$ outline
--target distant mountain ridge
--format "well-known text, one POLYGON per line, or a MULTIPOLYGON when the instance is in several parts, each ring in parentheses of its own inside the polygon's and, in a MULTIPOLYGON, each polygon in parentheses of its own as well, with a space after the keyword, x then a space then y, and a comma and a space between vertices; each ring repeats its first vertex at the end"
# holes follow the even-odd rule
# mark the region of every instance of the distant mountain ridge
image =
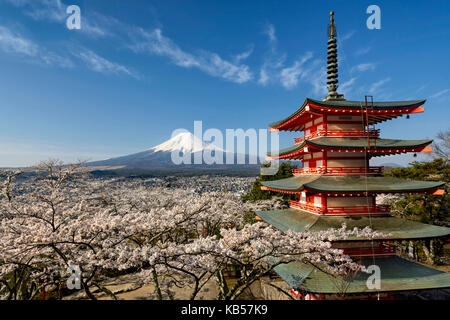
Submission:
POLYGON ((231 171, 246 172, 257 174, 260 166, 259 164, 249 164, 249 156, 245 154, 245 164, 237 164, 237 159, 238 155, 234 153, 230 154, 221 148, 211 143, 207 143, 203 141, 189 132, 185 132, 179 134, 164 142, 156 146, 141 152, 99 161, 93 161, 86 164, 91 167, 97 167, 97 170, 103 171, 154 172, 160 173, 164 172, 168 174, 180 171, 184 174, 188 174, 190 169, 194 174, 198 172, 205 175, 205 171, 211 171, 211 173, 227 173, 231 171), (221 152, 223 156, 222 163, 208 164, 203 160, 201 164, 194 164, 194 158, 202 158, 204 150, 213 156, 218 155, 214 152, 221 152), (185 158, 190 157, 190 164, 175 164, 172 160, 172 152, 180 152, 179 156, 185 158), (226 157, 234 159, 233 164, 226 164, 226 157))
POLYGON ((381 163, 380 166, 389 167, 405 167, 401 165, 402 164, 394 163, 381 163))

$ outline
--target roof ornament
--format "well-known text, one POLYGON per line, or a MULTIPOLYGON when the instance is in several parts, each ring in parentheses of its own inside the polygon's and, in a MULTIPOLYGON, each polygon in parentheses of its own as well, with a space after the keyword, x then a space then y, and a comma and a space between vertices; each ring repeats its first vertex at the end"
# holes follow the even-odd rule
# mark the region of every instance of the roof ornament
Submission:
POLYGON ((336 27, 334 23, 334 13, 332 10, 330 13, 330 24, 328 27, 328 38, 329 36, 328 45, 327 73, 327 82, 329 94, 323 99, 323 101, 330 100, 345 100, 343 95, 337 93, 338 74, 337 53, 337 44, 336 35, 337 37, 336 27))

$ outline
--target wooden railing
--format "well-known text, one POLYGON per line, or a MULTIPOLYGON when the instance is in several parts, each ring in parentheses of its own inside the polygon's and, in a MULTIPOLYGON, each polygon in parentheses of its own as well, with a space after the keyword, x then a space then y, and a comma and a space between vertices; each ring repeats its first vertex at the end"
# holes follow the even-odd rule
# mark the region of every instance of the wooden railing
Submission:
POLYGON ((290 203, 290 207, 296 208, 308 211, 310 211, 321 214, 322 212, 323 214, 323 210, 321 207, 313 206, 315 205, 304 204, 297 201, 291 200, 288 202, 290 203))
POLYGON ((389 213, 389 206, 383 205, 376 205, 374 206, 357 206, 335 207, 327 207, 326 213, 329 214, 338 215, 343 214, 341 215, 354 214, 366 214, 370 213, 377 214, 385 214, 389 213))
POLYGON ((334 207, 329 207, 325 208, 299 202, 294 200, 290 200, 289 203, 291 208, 295 208, 311 212, 320 214, 339 215, 355 215, 378 214, 389 214, 389 206, 384 205, 366 206, 356 206, 334 207))
POLYGON ((294 140, 296 144, 301 144, 305 140, 311 139, 324 136, 331 137, 368 137, 366 136, 374 137, 378 137, 380 133, 380 129, 360 130, 329 130, 321 129, 323 130, 318 130, 311 133, 302 137, 296 138, 294 140))
POLYGON ((381 165, 376 167, 369 167, 367 171, 365 167, 315 167, 307 168, 293 169, 293 175, 300 175, 323 174, 337 175, 358 174, 378 174, 382 173, 383 168, 381 165))
POLYGON ((361 256, 382 255, 395 255, 396 253, 396 248, 392 246, 381 246, 383 247, 378 247, 370 248, 372 247, 341 248, 344 252, 344 254, 352 256, 361 256))

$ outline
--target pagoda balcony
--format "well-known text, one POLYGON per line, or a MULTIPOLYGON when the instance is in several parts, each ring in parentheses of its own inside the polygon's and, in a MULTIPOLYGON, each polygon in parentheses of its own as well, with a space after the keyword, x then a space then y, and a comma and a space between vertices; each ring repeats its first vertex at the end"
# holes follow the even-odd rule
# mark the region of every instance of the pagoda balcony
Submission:
POLYGON ((293 208, 304 210, 310 212, 312 212, 316 214, 323 214, 324 212, 323 208, 321 207, 316 206, 308 204, 301 203, 297 201, 291 200, 289 200, 290 207, 293 208))
POLYGON ((331 175, 349 175, 356 174, 354 175, 371 174, 381 174, 383 170, 383 166, 375 166, 367 168, 364 167, 315 167, 307 168, 293 169, 293 175, 320 175, 324 174, 331 175))
POLYGON ((335 207, 326 207, 326 208, 298 202, 299 201, 291 200, 289 202, 291 208, 299 209, 315 214, 336 215, 334 216, 349 215, 384 215, 389 214, 389 206, 384 205, 366 206, 357 206, 335 207))
POLYGON ((360 130, 327 130, 323 129, 315 131, 308 135, 304 135, 303 137, 295 138, 294 140, 296 144, 300 144, 304 142, 303 141, 312 139, 326 136, 327 137, 368 137, 366 136, 373 137, 379 137, 380 133, 380 129, 360 130))
POLYGON ((396 247, 392 246, 383 246, 379 247, 373 247, 375 248, 367 247, 343 248, 340 249, 342 249, 344 254, 351 256, 370 256, 375 255, 379 256, 394 255, 396 254, 396 247))

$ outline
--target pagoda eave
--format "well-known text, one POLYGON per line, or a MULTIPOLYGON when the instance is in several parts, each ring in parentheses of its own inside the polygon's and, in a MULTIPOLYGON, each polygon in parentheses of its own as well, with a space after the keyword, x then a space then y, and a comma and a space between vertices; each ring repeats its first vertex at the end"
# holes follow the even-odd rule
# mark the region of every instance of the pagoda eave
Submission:
POLYGON ((427 100, 400 101, 396 102, 374 102, 370 109, 364 109, 365 102, 359 101, 336 100, 320 101, 307 98, 300 108, 290 116, 282 120, 269 124, 269 131, 298 131, 302 129, 307 121, 310 121, 311 117, 316 116, 333 115, 337 116, 341 115, 345 116, 352 115, 367 115, 369 119, 369 124, 374 124, 389 120, 404 115, 424 112, 424 107, 421 107, 427 100))
MULTIPOLYGON (((345 222, 348 230, 370 226, 372 230, 383 234, 383 236, 377 239, 387 241, 414 240, 420 240, 438 238, 447 239, 450 235, 450 228, 432 225, 410 220, 398 218, 388 215, 353 216, 345 215, 316 215, 304 210, 290 208, 282 210, 259 211, 255 214, 262 220, 283 232, 290 230, 297 232, 314 231, 323 231, 331 228, 340 229, 345 222)), ((345 240, 339 240, 354 242, 372 240, 370 239, 352 237, 345 240)))
POLYGON ((308 150, 304 151, 298 151, 283 155, 277 156, 269 156, 264 159, 268 161, 275 160, 301 160, 306 153, 313 152, 340 152, 367 153, 371 157, 377 157, 391 155, 407 153, 427 153, 432 151, 432 147, 419 147, 417 148, 391 149, 385 148, 381 148, 365 149, 361 148, 357 149, 341 148, 325 148, 308 150))
POLYGON ((263 186, 261 186, 261 190, 266 191, 271 191, 280 193, 291 194, 300 194, 303 192, 317 193, 315 194, 320 195, 339 197, 354 197, 371 196, 375 196, 383 194, 400 194, 417 195, 422 194, 437 195, 441 196, 445 193, 444 189, 435 188, 422 191, 407 191, 409 192, 401 191, 386 191, 370 192, 360 191, 338 192, 340 193, 332 192, 326 192, 310 189, 303 188, 295 191, 290 190, 286 190, 274 188, 263 186))
POLYGON ((356 137, 352 138, 334 137, 321 136, 316 138, 307 140, 290 147, 274 152, 267 153, 267 160, 288 159, 301 159, 305 154, 313 152, 331 152, 368 153, 372 157, 413 152, 413 153, 424 152, 431 152, 433 147, 427 147, 433 140, 402 140, 378 138, 356 137))
POLYGON ((351 176, 305 175, 303 176, 295 176, 283 179, 270 181, 262 181, 261 184, 266 190, 289 193, 298 193, 306 190, 311 192, 328 194, 332 195, 337 194, 369 194, 404 193, 433 193, 441 187, 445 185, 445 182, 439 181, 428 181, 406 180, 392 177, 378 176, 351 176))
MULTIPOLYGON (((358 263, 365 266, 376 265, 381 269, 382 275, 380 281, 380 288, 370 289, 367 285, 367 281, 370 274, 359 272, 348 284, 345 294, 366 294, 371 293, 376 294, 388 292, 395 292, 450 288, 450 275, 445 272, 403 259, 397 256, 388 256, 386 257, 368 257, 362 258, 358 263)), ((298 262, 294 262, 287 264, 282 264, 274 268, 284 281, 296 290, 318 294, 341 294, 340 287, 349 281, 338 276, 334 276, 317 269, 311 265, 298 262)))

